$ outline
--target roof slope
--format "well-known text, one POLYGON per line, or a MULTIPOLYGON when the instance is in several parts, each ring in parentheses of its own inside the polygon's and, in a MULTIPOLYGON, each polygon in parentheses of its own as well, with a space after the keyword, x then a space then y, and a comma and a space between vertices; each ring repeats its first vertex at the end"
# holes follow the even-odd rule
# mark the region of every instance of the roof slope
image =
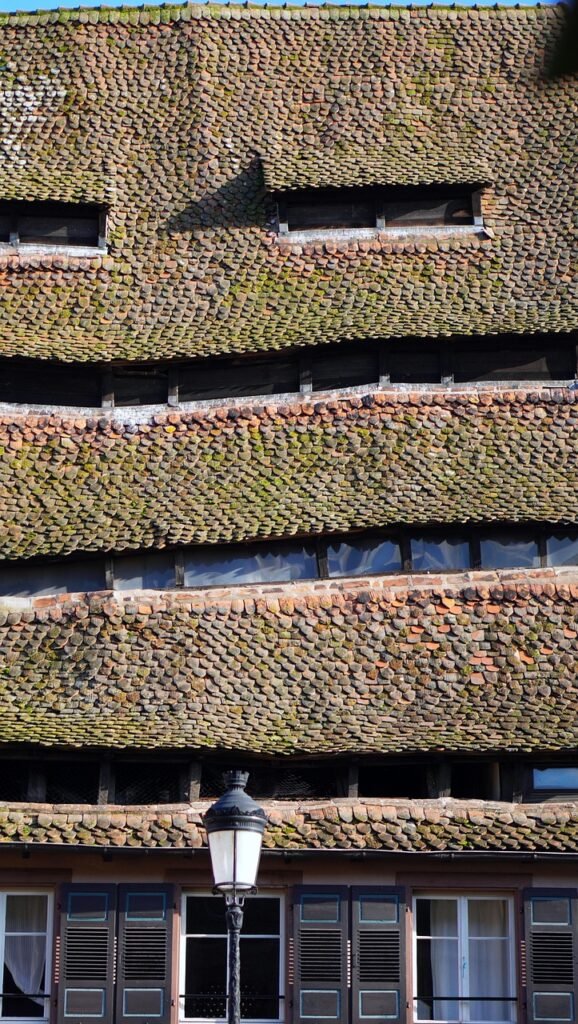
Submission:
MULTIPOLYGON (((263 804, 270 820, 264 838, 264 851, 300 851, 311 850, 437 853, 448 851, 459 853, 578 853, 578 809, 575 803, 522 805, 479 801, 438 800, 422 801, 381 800, 363 801, 340 800, 333 802, 263 804)), ((200 819, 208 803, 175 807, 123 809, 111 806, 87 806, 16 805, 0 809, 0 844, 55 845, 157 850, 199 848, 207 843, 200 819)))
POLYGON ((566 390, 444 394, 376 393, 311 403, 298 400, 281 405, 166 413, 152 418, 126 412, 122 418, 70 415, 25 415, 14 412, 0 416, 0 505, 2 512, 0 556, 12 558, 90 550, 113 550, 327 532, 402 523, 517 521, 573 522, 578 518, 578 392, 566 390))
POLYGON ((475 574, 444 579, 361 580, 348 584, 298 584, 242 591, 126 596, 124 600, 104 595, 65 601, 38 599, 35 608, 0 607, 0 742, 71 746, 220 748, 263 753, 407 751, 568 750, 578 747, 578 622, 577 618, 578 572, 552 571, 517 575, 475 574))
POLYGON ((565 18, 561 9, 264 9, 184 7, 164 10, 83 12, 6 19, 0 25, 1 197, 91 200, 109 205, 110 255, 92 258, 1 256, 0 352, 77 360, 156 357, 270 349, 357 337, 569 330, 577 326, 576 282, 572 271, 576 80, 542 80, 545 49, 565 18), (492 237, 426 238, 323 245, 305 250, 278 244, 273 228, 274 206, 264 193, 264 174, 269 188, 335 183, 465 181, 484 185, 484 219, 492 237))

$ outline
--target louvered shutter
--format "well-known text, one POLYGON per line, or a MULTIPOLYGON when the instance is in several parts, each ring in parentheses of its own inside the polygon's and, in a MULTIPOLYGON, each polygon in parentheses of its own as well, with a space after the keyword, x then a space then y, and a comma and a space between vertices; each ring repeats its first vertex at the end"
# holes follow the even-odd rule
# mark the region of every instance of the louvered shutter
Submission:
POLYGON ((546 1022, 562 1022, 570 1024, 577 1021, 578 975, 578 889, 541 889, 527 889, 524 894, 524 907, 527 969, 527 1024, 546 1022))
POLYGON ((361 1024, 365 1021, 401 1021, 406 1016, 405 971, 405 902, 404 889, 397 887, 352 887, 352 1024, 361 1024))
POLYGON ((331 1021, 346 1024, 348 1017, 348 965, 347 961, 348 945, 349 905, 347 888, 343 886, 305 886, 294 889, 295 972, 293 1022, 318 1020, 331 1021))
POLYGON ((168 1024, 170 1016, 171 995, 172 930, 174 894, 173 885, 119 885, 118 957, 116 1012, 116 1024, 146 1024, 150 1021, 156 1024, 168 1024))
POLYGON ((83 884, 62 886, 60 892, 60 959, 58 989, 58 1024, 95 1024, 99 1021, 112 1024, 116 911, 116 886, 83 884))

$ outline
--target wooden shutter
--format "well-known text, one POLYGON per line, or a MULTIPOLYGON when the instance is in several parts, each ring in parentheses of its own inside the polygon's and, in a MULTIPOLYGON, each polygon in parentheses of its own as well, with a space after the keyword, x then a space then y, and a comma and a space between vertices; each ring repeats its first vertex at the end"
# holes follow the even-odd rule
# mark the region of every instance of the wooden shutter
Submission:
POLYGON ((541 1024, 545 1022, 571 1024, 577 1020, 578 976, 578 889, 542 889, 536 888, 524 890, 524 906, 527 970, 527 1024, 541 1024))
POLYGON ((113 1023, 114 944, 116 919, 115 886, 88 884, 64 885, 60 891, 60 937, 61 941, 57 1017, 58 1024, 80 1024, 102 1022, 113 1023))
POLYGON ((174 893, 172 885, 119 885, 118 958, 116 1011, 116 1024, 168 1024, 171 1010, 171 975, 172 931, 174 893))
POLYGON ((295 974, 293 1019, 295 1023, 321 1020, 345 1024, 348 1020, 348 965, 347 961, 349 916, 348 889, 343 886, 302 886, 294 889, 295 974))
POLYGON ((405 904, 404 889, 397 887, 352 887, 352 1024, 374 1021, 402 1021, 406 1014, 405 973, 405 904))

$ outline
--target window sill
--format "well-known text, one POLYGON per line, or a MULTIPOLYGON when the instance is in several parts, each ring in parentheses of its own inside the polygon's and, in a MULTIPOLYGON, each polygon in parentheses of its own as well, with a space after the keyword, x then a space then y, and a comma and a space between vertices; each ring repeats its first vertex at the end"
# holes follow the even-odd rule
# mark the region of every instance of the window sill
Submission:
POLYGON ((308 253, 323 250, 332 252, 363 251, 373 252, 377 251, 394 252, 413 249, 424 245, 436 248, 460 246, 473 243, 477 245, 494 237, 493 231, 479 223, 470 225, 379 229, 375 228, 296 231, 275 235, 275 240, 279 247, 291 250, 299 249, 308 253))
POLYGON ((55 267, 59 269, 86 269, 99 268, 112 269, 113 262, 108 253, 108 249, 99 247, 22 245, 16 246, 0 243, 0 267, 7 269, 18 269, 25 267, 44 269, 55 267))
POLYGON ((14 245, 7 243, 0 243, 0 255, 32 255, 37 256, 52 255, 82 257, 101 256, 106 255, 108 250, 106 246, 87 246, 65 245, 31 244, 20 244, 14 245))

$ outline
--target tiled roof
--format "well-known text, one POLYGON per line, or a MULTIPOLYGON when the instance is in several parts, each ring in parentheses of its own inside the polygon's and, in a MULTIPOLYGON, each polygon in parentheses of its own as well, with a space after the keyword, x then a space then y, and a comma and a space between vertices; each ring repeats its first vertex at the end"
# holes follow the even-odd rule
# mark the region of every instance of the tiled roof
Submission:
MULTIPOLYGON (((264 838, 264 850, 304 851, 309 850, 407 852, 505 853, 520 852, 551 853, 578 852, 578 807, 577 803, 520 805, 479 801, 436 800, 422 801, 381 800, 363 801, 340 800, 314 803, 265 803, 270 822, 264 838)), ((91 806, 16 805, 0 809, 0 844, 85 846, 164 850, 202 847, 206 842, 200 816, 208 808, 208 803, 157 808, 91 806)))
POLYGON ((576 81, 566 76, 545 83, 541 73, 552 38, 564 25, 563 8, 481 9, 254 9, 187 6, 140 10, 60 12, 3 18, 0 24, 1 198, 81 199, 109 203, 110 255, 84 259, 62 255, 0 255, 0 352, 77 360, 164 357, 274 349, 350 338, 461 333, 562 331, 576 327, 576 284, 573 275, 576 81), (263 172, 270 187, 333 183, 483 180, 486 236, 381 238, 297 247, 278 243, 273 227, 274 205, 264 192, 263 172))
POLYGON ((575 569, 433 578, 356 580, 345 585, 322 583, 181 594, 96 595, 87 599, 37 600, 32 608, 15 601, 0 607, 0 742, 70 746, 218 748, 263 753, 573 750, 578 746, 578 619, 578 573, 575 569))
POLYGON ((396 394, 385 392, 324 401, 290 401, 285 404, 165 413, 152 417, 123 410, 124 416, 27 415, 13 411, 0 415, 0 504, 3 524, 0 555, 10 558, 78 551, 153 547, 167 544, 234 541, 258 537, 310 534, 400 523, 523 521, 573 522, 578 518, 578 392, 570 390, 533 391, 396 394))

